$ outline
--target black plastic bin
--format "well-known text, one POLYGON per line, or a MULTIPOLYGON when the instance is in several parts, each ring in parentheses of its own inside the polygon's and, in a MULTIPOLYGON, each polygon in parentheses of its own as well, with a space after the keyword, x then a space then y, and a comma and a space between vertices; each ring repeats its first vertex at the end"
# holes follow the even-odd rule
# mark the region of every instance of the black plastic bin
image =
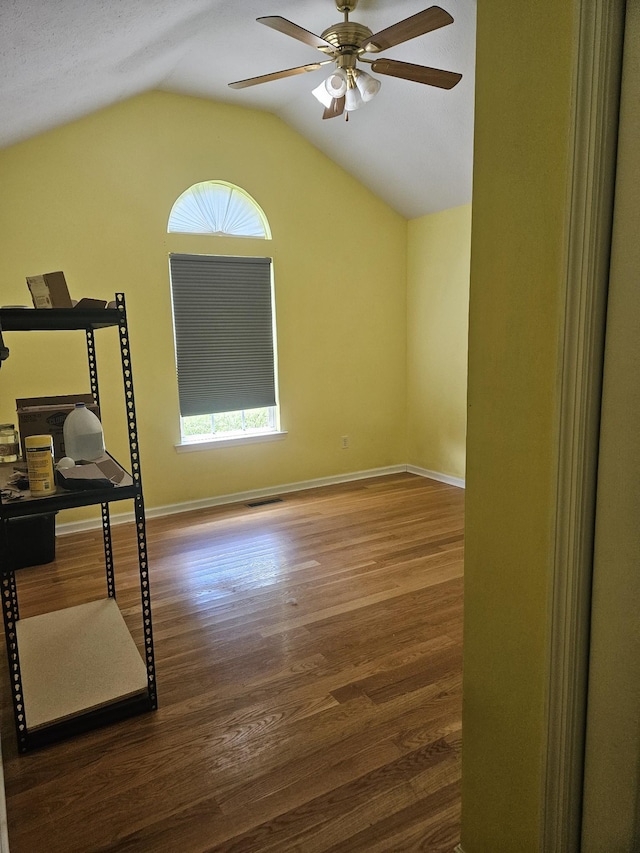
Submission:
POLYGON ((9 520, 9 544, 15 569, 44 564, 52 562, 55 558, 55 512, 14 518, 9 520))

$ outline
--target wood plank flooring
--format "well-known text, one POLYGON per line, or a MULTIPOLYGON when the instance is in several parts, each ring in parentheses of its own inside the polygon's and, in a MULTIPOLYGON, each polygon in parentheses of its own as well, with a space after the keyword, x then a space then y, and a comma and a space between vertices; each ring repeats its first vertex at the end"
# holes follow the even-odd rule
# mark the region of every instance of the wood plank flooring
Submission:
MULTIPOLYGON (((97 853, 101 851, 282 853, 369 853, 407 851, 452 852, 459 839, 460 796, 463 490, 409 474, 400 474, 283 495, 281 502, 251 508, 239 504, 148 521, 148 535, 159 709, 23 756, 17 755, 4 652, 1 665, 2 741, 11 853, 97 853)), ((57 560, 48 566, 27 568, 17 573, 21 618, 105 596, 101 530, 57 538, 57 560)), ((118 603, 140 648, 141 642, 135 535, 131 524, 113 528, 118 603)))

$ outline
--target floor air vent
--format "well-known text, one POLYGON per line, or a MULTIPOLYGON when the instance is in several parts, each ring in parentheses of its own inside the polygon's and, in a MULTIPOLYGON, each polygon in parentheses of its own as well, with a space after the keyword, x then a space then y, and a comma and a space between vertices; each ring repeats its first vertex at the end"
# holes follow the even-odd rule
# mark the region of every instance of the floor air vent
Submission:
POLYGON ((247 503, 246 506, 251 508, 263 506, 265 505, 279 503, 284 501, 280 498, 264 498, 266 499, 259 500, 252 502, 247 503))

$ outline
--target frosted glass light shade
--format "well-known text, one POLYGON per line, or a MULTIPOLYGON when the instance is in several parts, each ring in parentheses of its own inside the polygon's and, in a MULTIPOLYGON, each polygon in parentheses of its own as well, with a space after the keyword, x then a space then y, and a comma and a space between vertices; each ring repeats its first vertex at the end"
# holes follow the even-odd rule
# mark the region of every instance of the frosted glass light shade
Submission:
POLYGON ((359 108, 362 104, 362 100, 358 88, 355 87, 351 87, 347 89, 345 97, 345 111, 353 111, 359 108))
POLYGON ((321 104, 326 108, 330 107, 333 99, 327 90, 324 81, 311 91, 312 93, 321 104))
POLYGON ((381 82, 366 72, 358 70, 356 70, 355 73, 356 84, 363 101, 367 102, 370 100, 377 94, 381 87, 381 82))
POLYGON ((346 94, 348 82, 346 72, 342 69, 336 69, 326 80, 324 84, 328 93, 334 98, 340 98, 346 94))
POLYGON ((255 200, 241 188, 223 181, 205 181, 193 185, 180 195, 171 209, 167 229, 169 233, 213 234, 271 239, 271 234, 266 216, 255 200))

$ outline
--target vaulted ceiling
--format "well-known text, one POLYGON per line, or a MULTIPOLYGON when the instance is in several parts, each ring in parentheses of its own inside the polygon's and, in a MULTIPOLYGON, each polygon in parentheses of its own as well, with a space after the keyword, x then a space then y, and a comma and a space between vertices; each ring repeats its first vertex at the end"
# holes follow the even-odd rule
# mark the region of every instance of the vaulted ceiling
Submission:
MULTIPOLYGON (((86 0, 0 0, 0 146, 4 147, 152 88, 271 111, 409 219, 471 201, 476 0, 437 0, 454 17, 454 23, 389 49, 384 57, 462 73, 463 79, 451 91, 388 76, 379 77, 383 85, 376 98, 345 118, 322 119, 323 108, 310 93, 327 75, 329 67, 239 90, 230 89, 227 83, 325 59, 318 50, 256 22, 258 16, 279 15, 318 35, 344 18, 331 0, 86 0)), ((375 33, 428 7, 424 0, 360 0, 350 19, 365 25, 375 33)))

